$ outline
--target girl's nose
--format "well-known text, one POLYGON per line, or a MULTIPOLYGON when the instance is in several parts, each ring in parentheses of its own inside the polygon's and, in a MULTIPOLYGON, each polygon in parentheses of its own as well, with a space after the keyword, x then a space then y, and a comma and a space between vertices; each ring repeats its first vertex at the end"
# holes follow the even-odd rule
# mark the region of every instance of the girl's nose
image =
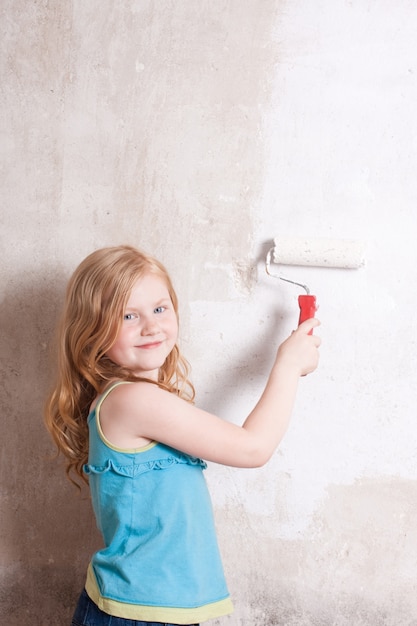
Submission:
POLYGON ((149 316, 144 319, 143 322, 142 330, 142 334, 147 335, 153 335, 157 333, 158 331, 158 325, 156 320, 154 316, 149 316))

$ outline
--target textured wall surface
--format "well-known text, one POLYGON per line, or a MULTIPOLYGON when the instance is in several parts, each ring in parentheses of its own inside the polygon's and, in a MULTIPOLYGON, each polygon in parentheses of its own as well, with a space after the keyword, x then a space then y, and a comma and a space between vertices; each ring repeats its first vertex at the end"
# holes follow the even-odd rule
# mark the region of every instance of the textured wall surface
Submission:
POLYGON ((254 471, 210 466, 207 472, 235 614, 210 626, 417 626, 417 475, 415 410, 417 249, 415 243, 417 101, 417 7, 409 1, 257 0, 200 2, 80 0, 3 0, 0 7, 1 253, 0 323, 1 427, 0 622, 9 626, 67 626, 92 551, 100 544, 86 491, 79 495, 67 481, 42 424, 42 407, 51 377, 49 348, 67 277, 83 257, 98 246, 129 242, 157 255, 170 269, 181 301, 182 347, 192 364, 199 404, 231 421, 242 422, 259 395, 277 346, 296 325, 298 288, 266 276, 264 258, 274 236, 352 237, 366 242, 366 266, 358 270, 288 267, 275 270, 309 285, 319 299, 322 343, 320 370, 302 380, 290 430, 268 466, 254 471))

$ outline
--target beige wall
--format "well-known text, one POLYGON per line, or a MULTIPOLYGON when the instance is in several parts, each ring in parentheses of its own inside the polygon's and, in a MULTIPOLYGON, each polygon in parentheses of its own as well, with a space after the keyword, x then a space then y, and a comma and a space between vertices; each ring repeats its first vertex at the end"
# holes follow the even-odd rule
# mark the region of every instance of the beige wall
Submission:
POLYGON ((372 2, 242 0, 202 2, 63 0, 59 2, 6 0, 1 3, 1 232, 1 469, 0 620, 8 626, 67 625, 91 554, 99 542, 86 491, 80 497, 66 480, 42 425, 42 405, 51 376, 48 351, 66 279, 81 259, 94 248, 128 241, 157 255, 171 270, 181 301, 183 349, 192 364, 200 404, 232 421, 242 420, 259 394, 276 346, 296 324, 298 289, 265 276, 263 258, 274 235, 353 237, 367 242, 366 266, 358 271, 288 268, 285 273, 308 284, 319 298, 323 343, 321 369, 302 381, 290 433, 266 468, 250 471, 211 466, 206 474, 212 492, 225 566, 237 611, 224 624, 252 626, 412 625, 416 620, 417 482, 415 413, 416 273, 415 219, 417 9, 408 2, 372 2))

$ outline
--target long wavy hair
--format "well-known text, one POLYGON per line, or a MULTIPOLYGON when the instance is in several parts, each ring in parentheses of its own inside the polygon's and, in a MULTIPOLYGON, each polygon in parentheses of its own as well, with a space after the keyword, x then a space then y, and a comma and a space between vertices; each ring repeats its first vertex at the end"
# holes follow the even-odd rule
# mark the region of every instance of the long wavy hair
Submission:
MULTIPOLYGON (((137 280, 148 274, 156 274, 165 281, 178 320, 178 300, 168 273, 164 266, 154 258, 128 245, 99 249, 86 257, 77 268, 68 283, 63 311, 58 329, 57 346, 56 380, 45 406, 45 423, 58 449, 66 458, 66 474, 72 482, 79 484, 79 478, 86 480, 82 469, 88 458, 88 434, 87 419, 92 401, 111 380, 142 381, 131 371, 112 362, 106 355, 116 340, 123 320, 124 311, 133 286, 137 280)), ((157 385, 191 402, 194 398, 194 388, 189 379, 189 367, 176 344, 159 371, 157 385)))

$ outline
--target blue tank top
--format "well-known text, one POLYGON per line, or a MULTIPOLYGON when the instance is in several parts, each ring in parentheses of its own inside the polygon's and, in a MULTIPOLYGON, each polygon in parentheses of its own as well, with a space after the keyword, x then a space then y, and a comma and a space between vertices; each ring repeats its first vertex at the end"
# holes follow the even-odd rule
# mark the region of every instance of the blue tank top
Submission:
POLYGON ((211 501, 203 474, 206 462, 156 442, 138 449, 126 450, 119 449, 106 440, 100 426, 100 405, 115 385, 103 394, 88 418, 89 434, 89 458, 84 470, 89 480, 92 502, 98 527, 104 539, 104 547, 93 555, 87 572, 86 592, 102 611, 114 616, 138 620, 187 624, 201 622, 231 613, 233 609, 225 581, 215 532, 211 501))

